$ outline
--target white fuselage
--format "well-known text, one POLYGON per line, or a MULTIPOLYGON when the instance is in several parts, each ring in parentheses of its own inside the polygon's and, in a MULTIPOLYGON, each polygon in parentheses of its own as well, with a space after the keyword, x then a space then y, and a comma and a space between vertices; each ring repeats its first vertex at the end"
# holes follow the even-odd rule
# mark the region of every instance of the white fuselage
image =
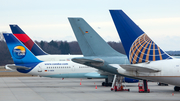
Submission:
POLYGON ((129 76, 132 76, 137 78, 146 79, 154 81, 161 82, 174 85, 179 86, 180 86, 180 59, 171 59, 167 60, 162 60, 156 61, 152 61, 149 63, 141 63, 137 65, 139 66, 151 68, 153 68, 161 71, 157 72, 144 72, 132 71, 128 71, 120 67, 118 70, 119 73, 122 74, 129 76))
MULTIPOLYGON (((37 75, 46 77, 63 78, 106 78, 106 76, 102 75, 101 76, 99 72, 98 74, 98 70, 92 67, 87 66, 80 64, 72 62, 71 59, 75 57, 81 57, 84 55, 42 55, 40 56, 36 56, 39 60, 43 61, 45 61, 40 63, 31 70, 28 74, 33 75, 37 75)), ((7 64, 5 67, 7 69, 16 71, 16 69, 9 68, 7 64)), ((106 72, 105 75, 107 75, 106 72)))
POLYGON ((45 61, 47 62, 42 62, 40 63, 36 66, 29 72, 27 73, 33 75, 37 75, 47 77, 64 78, 78 78, 78 77, 82 78, 86 78, 91 77, 87 75, 90 74, 97 73, 97 69, 87 66, 75 63, 71 61, 45 61))
POLYGON ((35 57, 42 61, 71 61, 72 58, 77 57, 83 57, 83 55, 39 55, 41 56, 37 56, 35 57))

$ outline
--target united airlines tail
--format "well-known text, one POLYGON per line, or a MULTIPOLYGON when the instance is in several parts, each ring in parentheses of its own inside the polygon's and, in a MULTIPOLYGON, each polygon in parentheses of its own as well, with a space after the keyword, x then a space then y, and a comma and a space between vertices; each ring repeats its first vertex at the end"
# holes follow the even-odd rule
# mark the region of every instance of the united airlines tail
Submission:
POLYGON ((168 59, 172 59, 172 57, 170 56, 153 42, 147 35, 147 34, 136 25, 122 10, 110 10, 111 15, 117 30, 120 37, 123 45, 125 49, 127 56, 131 64, 141 63, 150 61, 154 61, 168 59))
POLYGON ((29 36, 17 25, 10 25, 10 27, 12 31, 12 34, 13 32, 14 36, 16 36, 16 38, 20 40, 35 56, 42 55, 47 55, 47 53, 42 50, 36 43, 31 40, 31 38, 29 38, 29 36))
POLYGON ((83 18, 68 18, 75 35, 81 50, 84 56, 116 56, 123 55, 119 53, 109 46, 97 33, 83 18))
POLYGON ((15 64, 16 65, 12 67, 19 69, 18 71, 21 72, 26 73, 30 71, 35 66, 39 63, 43 61, 38 60, 24 45, 24 44, 21 43, 13 34, 9 33, 3 33, 3 35, 5 39, 10 53, 15 64))

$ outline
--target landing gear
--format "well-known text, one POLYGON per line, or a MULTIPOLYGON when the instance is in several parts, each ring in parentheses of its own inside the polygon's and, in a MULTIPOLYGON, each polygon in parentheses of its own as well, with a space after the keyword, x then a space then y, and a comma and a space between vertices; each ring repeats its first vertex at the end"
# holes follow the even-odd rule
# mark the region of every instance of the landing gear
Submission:
POLYGON ((109 76, 107 76, 109 77, 105 79, 105 82, 102 82, 102 86, 112 86, 113 75, 109 76))
POLYGON ((174 91, 180 91, 180 87, 176 86, 174 87, 174 91))
POLYGON ((102 82, 102 86, 112 86, 112 83, 110 83, 102 82))
POLYGON ((168 84, 158 82, 158 86, 168 86, 168 84))
POLYGON ((112 92, 113 90, 116 91, 131 91, 128 89, 124 89, 122 84, 123 80, 124 77, 120 76, 116 76, 115 74, 113 82, 111 89, 112 92))

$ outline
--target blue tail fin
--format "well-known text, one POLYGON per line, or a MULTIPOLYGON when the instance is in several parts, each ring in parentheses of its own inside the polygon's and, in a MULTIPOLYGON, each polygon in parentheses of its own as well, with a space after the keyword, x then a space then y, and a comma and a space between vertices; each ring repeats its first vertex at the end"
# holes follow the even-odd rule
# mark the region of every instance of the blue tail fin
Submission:
POLYGON ((154 61, 168 59, 172 59, 172 57, 171 57, 153 42, 134 22, 121 10, 110 10, 111 15, 117 30, 120 37, 123 45, 125 49, 127 55, 131 64, 141 63, 143 62, 154 61))
POLYGON ((47 53, 42 50, 36 43, 31 40, 31 38, 29 38, 29 36, 17 25, 10 25, 10 27, 12 31, 12 34, 13 32, 14 36, 16 36, 16 38, 20 40, 35 56, 42 55, 47 55, 47 53))
POLYGON ((82 52, 84 56, 118 56, 123 55, 119 53, 109 46, 98 34, 83 18, 68 18, 75 35, 78 41, 78 43, 82 52))
POLYGON ((6 41, 7 45, 9 49, 9 51, 12 57, 15 64, 17 65, 21 65, 30 64, 42 62, 43 61, 38 60, 24 45, 24 44, 21 43, 13 34, 9 33, 3 33, 3 35, 6 41))

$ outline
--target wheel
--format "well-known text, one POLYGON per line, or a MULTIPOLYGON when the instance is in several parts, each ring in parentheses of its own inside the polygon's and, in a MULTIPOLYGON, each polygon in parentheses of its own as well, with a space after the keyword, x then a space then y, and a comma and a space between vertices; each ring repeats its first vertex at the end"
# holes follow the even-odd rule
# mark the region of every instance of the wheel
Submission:
POLYGON ((179 91, 180 89, 180 87, 175 86, 174 89, 174 91, 179 91))
POLYGON ((102 82, 102 86, 105 86, 105 82, 102 82))
POLYGON ((108 86, 107 87, 112 85, 113 84, 107 83, 104 82, 104 86, 108 86))
POLYGON ((164 83, 158 83, 158 86, 168 86, 168 84, 164 83))
POLYGON ((108 83, 104 83, 104 86, 108 86, 108 83))
POLYGON ((112 86, 112 83, 108 83, 108 86, 112 86))

